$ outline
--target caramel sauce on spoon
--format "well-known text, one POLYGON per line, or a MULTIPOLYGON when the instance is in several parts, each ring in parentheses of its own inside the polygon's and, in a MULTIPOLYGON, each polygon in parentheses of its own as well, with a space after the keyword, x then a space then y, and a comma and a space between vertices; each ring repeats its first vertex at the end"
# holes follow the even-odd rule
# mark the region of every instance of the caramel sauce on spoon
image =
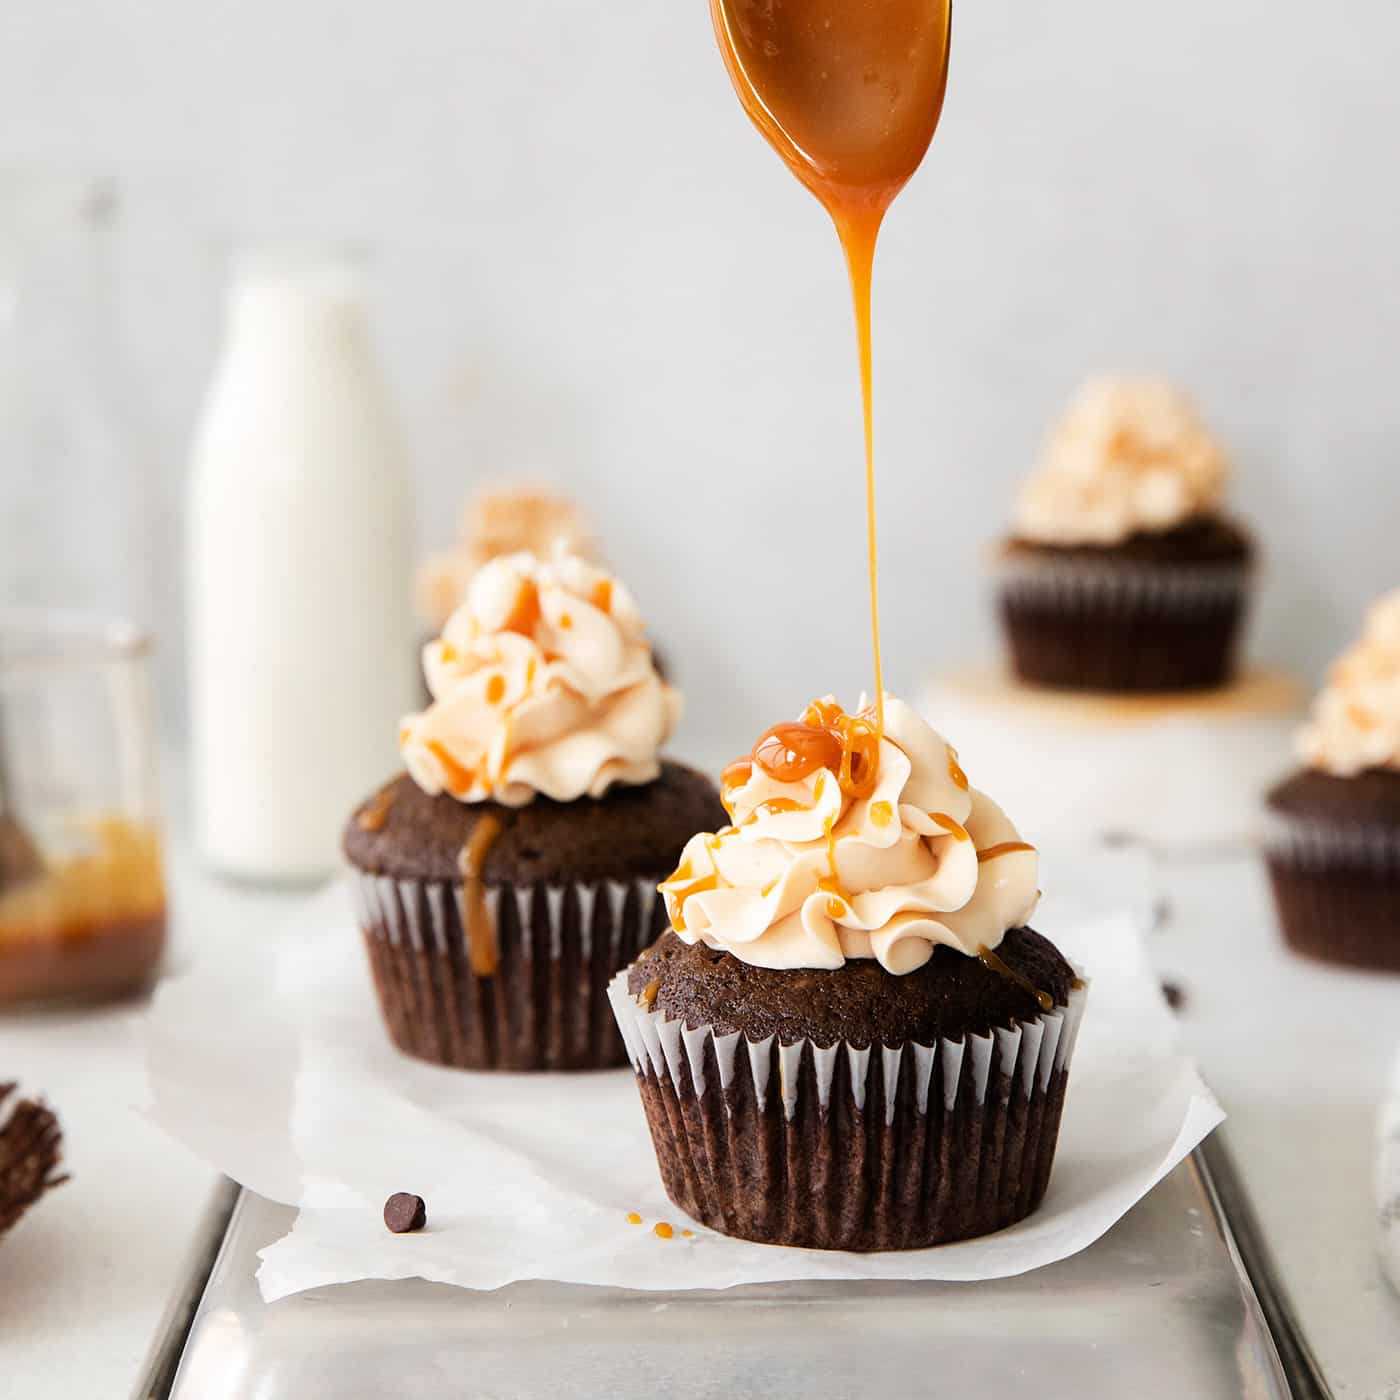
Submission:
POLYGON ((868 562, 877 736, 884 731, 882 658, 880 647, 872 407, 871 288, 874 251, 885 211, 923 159, 938 123, 946 88, 952 0, 713 0, 710 9, 723 60, 746 113, 793 173, 819 199, 833 220, 845 255, 853 298, 863 411, 868 562))

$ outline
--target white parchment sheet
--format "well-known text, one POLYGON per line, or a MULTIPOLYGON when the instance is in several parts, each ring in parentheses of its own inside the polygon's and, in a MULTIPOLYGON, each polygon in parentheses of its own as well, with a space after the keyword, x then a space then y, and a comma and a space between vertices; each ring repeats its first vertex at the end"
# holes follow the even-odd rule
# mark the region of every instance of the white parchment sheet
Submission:
POLYGON ((418 1277, 484 1290, 527 1278, 669 1291, 801 1278, 981 1280, 1020 1273, 1069 1256, 1094 1242, 1223 1119, 1222 1110, 1176 1042, 1175 1029, 1145 957, 1139 919, 1130 914, 1058 914, 1049 900, 1035 922, 1092 981, 1072 1073, 1056 1163, 1046 1201, 1030 1219, 991 1237, 921 1251, 866 1255, 794 1250, 734 1241, 693 1225, 664 1196, 631 1069, 579 1075, 479 1074, 422 1065, 395 1052, 382 1029, 347 890, 339 884, 318 895, 286 929, 275 957, 235 968, 211 963, 161 986, 143 1030, 152 1118, 190 1149, 253 1191, 301 1208, 292 1232, 263 1252, 259 1281, 266 1300, 343 1281, 418 1277), (380 1219, 386 1195, 404 1189, 427 1200, 430 1227, 420 1234, 391 1236, 380 1219), (650 1227, 661 1219, 675 1225, 675 1237, 663 1241, 650 1227))

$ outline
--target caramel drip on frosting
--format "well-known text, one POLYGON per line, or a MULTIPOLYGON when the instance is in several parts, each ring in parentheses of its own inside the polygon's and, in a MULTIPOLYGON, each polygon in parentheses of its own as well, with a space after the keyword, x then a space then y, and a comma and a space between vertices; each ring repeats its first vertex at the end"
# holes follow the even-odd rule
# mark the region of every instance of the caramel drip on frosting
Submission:
POLYGON ((441 743, 435 740, 429 740, 426 746, 442 766, 447 779, 447 790, 454 797, 463 797, 470 790, 474 777, 473 773, 461 765, 441 743))
POLYGON ((487 904, 485 883, 482 874, 488 854, 503 830, 501 820, 488 811, 480 815, 459 855, 459 867, 463 881, 463 919, 471 972, 480 977, 493 977, 497 969, 499 958, 497 931, 487 904))
POLYGON ((1007 841, 980 849, 977 853, 979 864, 1004 855, 1020 852, 1034 852, 1036 848, 1028 843, 1018 841, 1007 841))
POLYGON ((959 841, 966 841, 970 840, 969 834, 963 826, 948 814, 937 812, 928 813, 930 819, 959 841))

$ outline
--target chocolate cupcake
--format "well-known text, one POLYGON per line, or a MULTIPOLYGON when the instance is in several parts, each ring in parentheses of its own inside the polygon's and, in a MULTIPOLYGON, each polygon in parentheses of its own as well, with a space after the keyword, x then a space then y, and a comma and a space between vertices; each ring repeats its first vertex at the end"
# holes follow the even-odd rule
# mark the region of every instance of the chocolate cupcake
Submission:
POLYGON ((999 606, 1015 675, 1031 684, 1067 689, 1115 692, 1170 692, 1223 686, 1232 678, 1251 577, 1254 549, 1247 534, 1221 512, 1228 465, 1223 452, 1201 423, 1191 403, 1170 385, 1156 380, 1095 379, 1084 385, 1049 441, 1044 462, 1021 491, 1014 533, 998 553, 999 606))
POLYGON ((1361 640, 1337 661, 1298 742, 1305 766, 1271 791, 1267 799, 1270 827, 1266 858, 1283 936, 1291 947, 1308 956, 1358 967, 1400 972, 1400 593, 1399 589, 1379 601, 1370 612, 1361 640))
POLYGON ((657 756, 679 713, 679 696, 657 676, 635 604, 620 582, 582 560, 517 554, 494 561, 478 571, 462 604, 423 656, 433 704, 402 725, 400 741, 407 771, 365 801, 348 822, 343 849, 355 873, 363 933, 386 1027, 400 1050, 435 1063, 475 1069, 548 1070, 598 1068, 625 1063, 625 1051, 607 1012, 608 980, 664 929, 667 916, 655 887, 695 829, 724 815, 714 785, 696 772, 657 756))
POLYGON ((1038 899, 1036 854, 992 800, 970 788, 952 749, 906 705, 886 697, 882 737, 875 715, 846 716, 831 700, 810 707, 799 723, 775 726, 724 779, 724 798, 736 825, 691 839, 676 872, 661 885, 673 928, 611 985, 612 1004, 633 1062, 665 1188, 677 1207, 719 1232, 766 1243, 866 1251, 923 1247, 999 1230, 1033 1212, 1046 1192, 1085 992, 1074 971, 1048 940, 1026 926, 1038 899))

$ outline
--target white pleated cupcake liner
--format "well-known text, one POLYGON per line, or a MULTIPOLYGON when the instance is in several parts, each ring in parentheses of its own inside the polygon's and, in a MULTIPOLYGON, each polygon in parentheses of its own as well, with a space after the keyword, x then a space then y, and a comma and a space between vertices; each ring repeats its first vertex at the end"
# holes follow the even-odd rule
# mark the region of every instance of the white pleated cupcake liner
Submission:
POLYGON ((1065 1006, 987 1034, 893 1047, 756 1040, 704 1026, 690 1028, 630 996, 625 972, 614 979, 608 993, 640 1087, 664 1184, 674 1204, 714 1230, 767 1243, 856 1250, 922 1247, 1004 1228, 1036 1208, 1048 1183, 1067 1075, 1082 1019, 1087 988, 1076 988, 1065 1006))
POLYGON ((824 1048, 807 1039, 776 1045, 775 1035, 751 1042, 736 1032, 718 1035, 712 1026, 690 1028, 640 1004, 628 991, 626 971, 612 979, 608 994, 635 1073, 667 1077, 678 1092, 691 1087, 702 1099, 710 1086, 704 1062, 709 1048, 718 1068, 720 1093, 725 1095, 742 1065, 748 1068, 760 1109, 766 1106, 776 1048, 777 1090, 787 1121, 797 1112, 800 1066, 807 1055, 814 1067, 819 1108, 828 1112, 837 1057, 847 1059, 854 1107, 863 1112, 869 1078, 880 1075, 888 1125, 894 1118, 895 1092, 906 1053, 913 1058, 917 1111, 926 1114, 931 1095, 940 1088, 945 1108, 951 1109, 965 1078, 977 1105, 984 1103, 993 1067, 1029 1094, 1034 1086, 1044 1091, 1052 1076, 1067 1067, 1082 1020, 1088 984, 1073 991, 1065 1005, 1009 1028, 996 1027, 990 1034, 894 1047, 858 1047, 842 1040, 824 1048), (936 1086, 932 1075, 936 1064, 941 1073, 936 1086))
POLYGON ((1050 604, 1061 610, 1167 611, 1172 613, 1217 610, 1242 597, 1254 569, 1250 563, 1162 565, 1117 559, 1101 562, 1081 559, 1014 556, 999 560, 997 570, 1003 601, 1012 606, 1043 606, 1050 604))
POLYGON ((1313 874, 1358 869, 1393 877, 1400 883, 1400 828, 1373 824, 1328 822, 1315 819, 1289 816, 1270 810, 1266 815, 1263 837, 1266 852, 1271 859, 1276 859, 1301 872, 1313 874))
POLYGON ((659 877, 584 882, 486 886, 485 907, 496 933, 497 967, 490 976, 472 969, 467 941, 464 891, 461 883, 406 880, 354 871, 352 889, 387 1028, 398 1047, 420 1058, 457 1067, 549 1070, 619 1066, 627 1061, 607 1006, 607 981, 652 943, 665 926, 664 904, 656 888, 659 877))

